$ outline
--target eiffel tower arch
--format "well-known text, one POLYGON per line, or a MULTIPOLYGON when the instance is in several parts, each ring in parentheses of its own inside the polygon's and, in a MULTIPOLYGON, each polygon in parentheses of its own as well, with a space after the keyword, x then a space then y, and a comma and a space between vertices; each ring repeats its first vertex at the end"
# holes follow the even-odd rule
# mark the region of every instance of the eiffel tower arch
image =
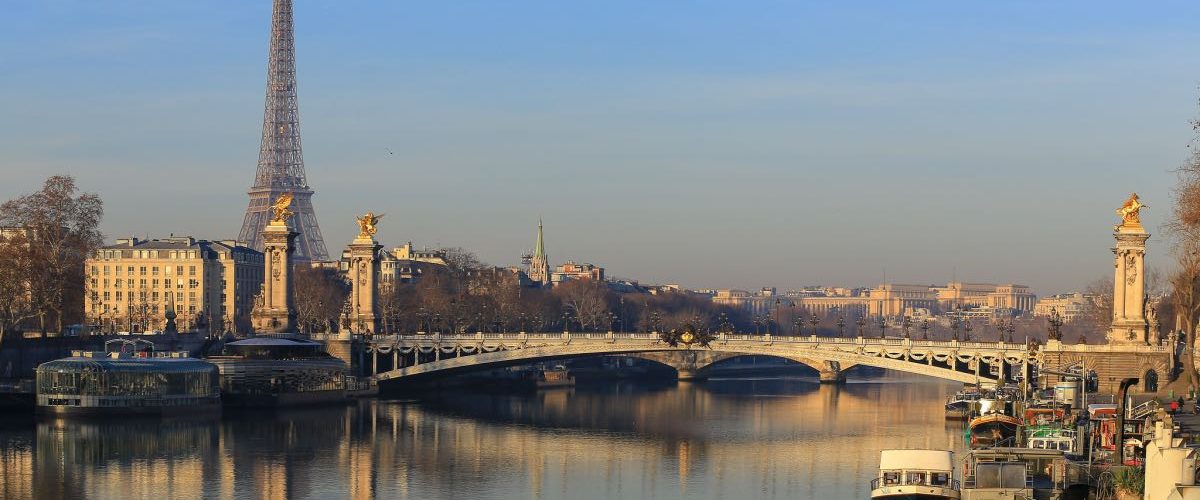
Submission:
POLYGON ((311 200, 314 192, 307 183, 300 139, 296 79, 292 0, 274 0, 263 127, 257 170, 253 186, 249 190, 249 202, 238 239, 259 251, 263 250, 262 231, 271 219, 269 208, 273 200, 283 193, 294 193, 292 208, 295 214, 291 224, 298 234, 294 258, 298 260, 329 260, 311 200))

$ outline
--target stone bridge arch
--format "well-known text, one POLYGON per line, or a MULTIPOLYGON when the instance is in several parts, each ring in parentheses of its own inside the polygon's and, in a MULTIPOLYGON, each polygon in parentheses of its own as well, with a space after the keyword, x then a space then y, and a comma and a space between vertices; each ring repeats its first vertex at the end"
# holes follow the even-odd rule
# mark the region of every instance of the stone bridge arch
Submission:
POLYGON ((815 359, 808 357, 753 354, 736 352, 692 349, 680 350, 629 353, 622 356, 646 360, 667 366, 676 370, 678 380, 699 380, 707 378, 709 369, 714 365, 723 361, 745 356, 765 356, 793 361, 809 367, 818 372, 821 383, 835 383, 844 381, 844 371, 856 365, 852 364, 844 365, 839 361, 815 359))

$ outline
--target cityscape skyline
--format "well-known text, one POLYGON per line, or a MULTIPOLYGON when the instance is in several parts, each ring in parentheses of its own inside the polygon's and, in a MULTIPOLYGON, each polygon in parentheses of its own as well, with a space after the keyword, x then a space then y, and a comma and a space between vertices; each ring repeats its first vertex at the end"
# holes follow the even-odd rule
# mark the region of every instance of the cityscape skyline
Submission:
MULTIPOLYGON (((1185 160, 1196 85, 1183 69, 1197 58, 1177 48, 1196 38, 1170 9, 1197 10, 1186 3, 1156 11, 1134 9, 1119 23, 1090 18, 1063 24, 1079 5, 1014 8, 1003 21, 916 33, 937 23, 908 11, 897 28, 880 19, 862 19, 864 40, 815 55, 803 42, 835 37, 819 20, 857 18, 853 8, 780 9, 781 20, 739 10, 735 33, 764 32, 747 42, 706 42, 716 63, 673 57, 711 31, 716 15, 645 9, 639 22, 618 20, 615 11, 595 11, 576 37, 554 27, 507 22, 501 35, 534 30, 489 49, 479 35, 456 42, 455 36, 487 23, 486 6, 439 32, 398 33, 326 3, 300 2, 296 9, 299 89, 304 98, 309 171, 331 248, 341 248, 353 235, 352 215, 368 209, 393 214, 379 232, 382 243, 465 247, 495 265, 513 265, 532 247, 533 220, 543 214, 554 261, 594 262, 620 277, 699 288, 790 288, 815 284, 865 286, 879 283, 1012 282, 1030 285, 1041 295, 1072 291, 1105 276, 1112 256, 1103 251, 1119 200, 1137 190, 1149 204, 1150 266, 1168 269, 1161 224, 1169 203, 1170 170, 1185 160), (1040 13, 1047 18, 1020 33, 994 31, 1004 22, 1028 21, 1040 13), (788 19, 812 29, 795 42, 778 38, 788 19), (528 51, 540 34, 563 37, 561 48, 528 51), (900 67, 876 65, 891 55, 925 60, 900 67), (384 55, 391 64, 415 64, 399 73, 370 58, 384 55), (636 53, 638 39, 662 53, 656 58, 636 53), (650 28, 678 14, 669 36, 650 28), (337 33, 352 20, 365 22, 362 33, 337 33), (882 43, 895 34, 909 36, 899 48, 882 43), (422 49, 437 53, 438 63, 422 60, 422 49), (606 42, 591 50, 587 34, 606 42)), ((164 6, 150 13, 124 2, 102 8, 66 3, 16 7, 30 25, 7 30, 0 65, 14 75, 0 98, 18 118, 0 125, 6 166, 3 198, 34 190, 43 175, 65 171, 107 200, 106 240, 129 235, 161 237, 173 232, 210 239, 235 238, 261 121, 262 70, 270 3, 222 10, 220 19, 200 6, 164 6), (12 49, 57 36, 90 15, 109 22, 29 53, 12 49), (82 110, 73 121, 63 121, 64 106, 38 107, 55 95, 80 94, 97 104, 68 101, 82 110), (205 31, 217 19, 228 21, 229 38, 217 41, 205 31), (76 80, 53 78, 69 60, 83 63, 76 80), (159 76, 131 82, 125 75, 157 69, 159 76), (131 83, 135 90, 127 100, 116 91, 131 83)), ((427 7, 404 13, 406 19, 446 22, 454 7, 427 7)), ((975 11, 945 13, 941 21, 970 20, 975 11)), ((566 8, 565 19, 585 13, 566 8)))

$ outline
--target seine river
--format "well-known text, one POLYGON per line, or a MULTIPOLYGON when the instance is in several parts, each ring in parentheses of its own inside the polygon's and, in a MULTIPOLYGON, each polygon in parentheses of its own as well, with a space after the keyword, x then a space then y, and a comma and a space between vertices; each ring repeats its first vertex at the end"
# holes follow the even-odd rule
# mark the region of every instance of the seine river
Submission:
POLYGON ((456 392, 414 401, 363 400, 355 406, 269 413, 237 413, 210 420, 161 421, 151 420, 88 421, 26 418, 0 420, 0 498, 305 498, 520 499, 818 499, 867 498, 881 449, 912 447, 962 450, 962 426, 943 420, 942 403, 957 385, 924 379, 892 378, 853 380, 841 387, 821 386, 813 379, 742 379, 659 385, 612 383, 518 395, 456 392))

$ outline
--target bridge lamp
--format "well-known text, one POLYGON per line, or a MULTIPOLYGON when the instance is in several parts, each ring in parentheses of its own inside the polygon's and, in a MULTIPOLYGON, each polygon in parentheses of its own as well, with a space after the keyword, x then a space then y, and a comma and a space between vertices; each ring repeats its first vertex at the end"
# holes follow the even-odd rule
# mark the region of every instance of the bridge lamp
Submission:
POLYGON ((856 320, 857 331, 857 335, 859 338, 863 337, 865 325, 866 321, 865 322, 865 317, 860 315, 856 320))

